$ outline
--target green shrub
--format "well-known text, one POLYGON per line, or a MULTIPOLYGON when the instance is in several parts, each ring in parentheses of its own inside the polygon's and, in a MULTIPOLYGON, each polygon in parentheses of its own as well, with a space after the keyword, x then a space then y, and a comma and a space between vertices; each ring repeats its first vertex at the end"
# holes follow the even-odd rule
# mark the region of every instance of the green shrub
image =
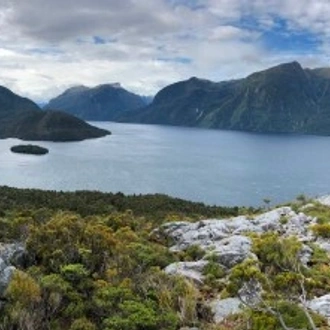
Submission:
POLYGON ((319 236, 325 238, 330 238, 330 223, 325 223, 323 224, 316 224, 311 227, 312 230, 316 236, 319 236))

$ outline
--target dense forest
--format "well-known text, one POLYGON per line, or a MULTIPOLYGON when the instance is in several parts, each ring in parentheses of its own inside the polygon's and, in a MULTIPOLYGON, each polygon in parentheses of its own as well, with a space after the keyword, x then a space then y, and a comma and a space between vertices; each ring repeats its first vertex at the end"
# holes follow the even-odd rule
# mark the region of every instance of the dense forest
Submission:
MULTIPOLYGON (((264 310, 247 308, 243 313, 231 317, 218 324, 213 324, 213 315, 206 300, 218 294, 229 297, 236 294, 240 284, 244 279, 255 278, 261 283, 272 282, 272 290, 267 291, 267 299, 272 304, 276 303, 287 324, 296 325, 295 329, 310 329, 309 323, 299 306, 282 298, 299 290, 298 284, 301 275, 311 280, 307 283, 312 295, 330 289, 330 271, 328 255, 316 248, 311 263, 313 268, 296 273, 291 269, 292 261, 301 247, 296 239, 283 239, 276 233, 260 235, 251 234, 254 252, 259 258, 260 266, 256 266, 257 260, 247 260, 233 268, 225 283, 222 279, 226 276, 226 271, 213 260, 209 260, 208 266, 204 270, 206 281, 201 287, 181 276, 167 274, 162 270, 172 262, 197 260, 204 253, 196 246, 175 253, 167 248, 171 242, 152 233, 163 224, 182 220, 192 222, 207 218, 228 218, 245 213, 253 218, 263 210, 209 206, 160 195, 126 196, 120 193, 112 194, 85 191, 75 192, 60 192, 0 187, 0 257, 3 247, 14 243, 24 247, 19 254, 11 258, 10 263, 16 267, 9 284, 0 297, 0 329, 9 329, 116 330, 174 330, 189 327, 208 330, 242 329, 261 330, 273 330, 284 329, 276 316, 264 310)), ((327 329, 325 318, 312 313, 312 317, 318 329, 327 329)), ((330 213, 328 209, 318 206, 309 210, 327 218, 330 213)), ((328 231, 321 228, 321 235, 328 231)), ((0 281, 2 267, 0 261, 0 281)))

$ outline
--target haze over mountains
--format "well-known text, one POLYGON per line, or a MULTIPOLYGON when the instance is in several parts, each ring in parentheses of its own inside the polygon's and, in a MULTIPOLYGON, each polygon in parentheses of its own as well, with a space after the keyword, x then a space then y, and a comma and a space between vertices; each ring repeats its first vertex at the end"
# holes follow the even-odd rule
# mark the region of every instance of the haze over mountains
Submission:
POLYGON ((116 120, 123 112, 132 111, 145 107, 148 103, 148 98, 142 97, 128 91, 121 87, 119 83, 107 84, 101 85, 91 88, 84 86, 76 86, 69 89, 57 97, 51 100, 43 109, 59 109, 85 120, 106 121, 116 120))
POLYGON ((94 138, 104 136, 111 133, 108 131, 94 127, 71 115, 57 111, 42 111, 35 103, 28 99, 18 96, 8 89, 4 87, 0 86, 0 138, 17 138, 25 140, 38 140, 61 141, 76 141, 90 138, 94 138))
POLYGON ((76 87, 68 90, 58 97, 52 100, 46 108, 50 107, 63 110, 89 120, 110 120, 124 122, 173 125, 238 130, 260 132, 330 134, 330 68, 303 69, 298 62, 291 62, 282 64, 263 71, 254 73, 242 79, 219 82, 214 82, 193 77, 185 81, 178 82, 168 86, 157 93, 151 104, 144 106, 139 96, 132 94, 117 86, 109 85, 102 85, 94 88, 76 87))

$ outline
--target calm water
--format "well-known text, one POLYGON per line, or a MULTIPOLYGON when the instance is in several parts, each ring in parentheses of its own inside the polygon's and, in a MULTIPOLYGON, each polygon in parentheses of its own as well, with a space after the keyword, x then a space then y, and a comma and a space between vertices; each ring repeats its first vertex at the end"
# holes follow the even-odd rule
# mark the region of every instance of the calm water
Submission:
POLYGON ((14 139, 0 140, 0 185, 58 190, 99 190, 108 192, 141 193, 162 193, 191 200, 220 205, 261 205, 264 198, 269 198, 274 203, 288 201, 302 193, 312 196, 330 193, 330 137, 255 134, 225 131, 156 126, 109 123, 93 123, 111 130, 114 134, 104 138, 74 143, 55 143, 43 142, 39 144, 50 149, 50 153, 45 156, 35 156, 14 154, 9 151, 9 147, 21 142, 14 139))

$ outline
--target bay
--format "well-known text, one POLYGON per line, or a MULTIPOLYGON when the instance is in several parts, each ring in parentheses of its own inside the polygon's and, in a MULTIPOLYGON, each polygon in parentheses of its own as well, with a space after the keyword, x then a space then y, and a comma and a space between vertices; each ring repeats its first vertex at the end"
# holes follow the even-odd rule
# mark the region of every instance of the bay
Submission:
POLYGON ((92 124, 112 131, 112 135, 102 138, 79 142, 61 143, 44 142, 36 143, 49 149, 50 153, 44 156, 23 155, 10 153, 10 147, 23 142, 15 139, 0 140, 0 185, 8 185, 13 187, 71 191, 78 190, 98 190, 106 192, 121 192, 129 194, 163 193, 172 196, 211 204, 233 206, 260 206, 265 198, 270 199, 272 204, 290 201, 300 194, 316 196, 330 193, 330 137, 278 134, 258 134, 228 131, 149 125, 125 124, 106 122, 93 122, 92 124))

